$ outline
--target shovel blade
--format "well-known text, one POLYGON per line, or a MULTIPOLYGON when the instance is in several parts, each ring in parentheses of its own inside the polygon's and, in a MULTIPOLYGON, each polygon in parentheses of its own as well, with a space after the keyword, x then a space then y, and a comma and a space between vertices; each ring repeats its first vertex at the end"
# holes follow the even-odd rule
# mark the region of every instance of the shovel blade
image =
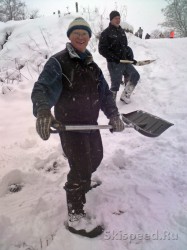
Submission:
POLYGON ((138 61, 136 65, 139 66, 141 66, 149 64, 157 60, 145 60, 143 61, 138 61))
POLYGON ((135 130, 136 130, 143 135, 149 137, 156 137, 160 135, 167 129, 174 124, 171 123, 158 117, 141 110, 137 110, 126 114, 122 114, 122 120, 127 124, 131 124, 135 130))
MULTIPOLYGON (((148 60, 136 61, 138 62, 134 65, 138 66, 141 66, 149 64, 157 60, 155 59, 153 60, 148 60)), ((133 64, 134 62, 135 61, 125 60, 120 60, 121 63, 124 63, 129 64, 127 63, 133 64)))

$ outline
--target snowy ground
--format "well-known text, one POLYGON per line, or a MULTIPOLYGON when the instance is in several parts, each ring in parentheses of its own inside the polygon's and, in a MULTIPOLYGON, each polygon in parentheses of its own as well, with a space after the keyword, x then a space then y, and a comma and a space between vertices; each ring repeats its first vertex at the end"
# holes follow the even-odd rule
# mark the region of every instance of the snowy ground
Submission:
MULTIPOLYGON (((68 170, 68 163, 62 154, 58 135, 52 135, 47 142, 41 140, 35 130, 35 119, 32 114, 32 105, 30 96, 33 85, 47 57, 63 49, 67 41, 66 34, 67 27, 73 16, 59 18, 53 17, 18 22, 0 23, 0 44, 3 44, 6 33, 11 34, 0 52, 0 81, 1 85, 0 102, 0 235, 0 250, 85 250, 89 249, 96 250, 100 249, 115 250, 186 250, 187 242, 187 171, 186 167, 187 157, 187 113, 186 109, 187 99, 187 73, 186 69, 187 61, 187 38, 177 39, 142 40, 132 35, 128 35, 129 45, 133 48, 136 60, 151 59, 158 59, 153 64, 137 68, 142 78, 133 95, 131 104, 125 105, 119 101, 119 96, 123 89, 122 85, 116 102, 121 114, 141 109, 174 123, 174 125, 157 138, 149 138, 142 135, 133 129, 127 128, 124 132, 113 134, 106 130, 102 131, 104 150, 104 159, 94 177, 102 180, 102 185, 88 193, 85 210, 99 221, 105 224, 105 232, 96 239, 89 239, 71 234, 65 229, 64 224, 66 217, 66 204, 65 193, 63 188, 68 170), (20 185, 22 189, 18 192, 13 193, 9 190, 15 183, 20 185)), ((90 48, 95 60, 102 69, 106 79, 110 82, 105 60, 97 53, 97 43, 93 37, 90 48)), ((99 119, 100 124, 109 123, 101 112, 99 119)))

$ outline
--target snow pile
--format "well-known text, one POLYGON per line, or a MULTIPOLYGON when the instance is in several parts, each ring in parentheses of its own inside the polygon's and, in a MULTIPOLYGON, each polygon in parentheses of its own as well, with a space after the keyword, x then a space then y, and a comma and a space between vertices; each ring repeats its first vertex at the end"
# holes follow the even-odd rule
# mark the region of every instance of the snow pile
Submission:
MULTIPOLYGON (((50 139, 45 142, 40 139, 35 130, 35 119, 32 114, 32 104, 30 98, 33 85, 42 69, 43 65, 51 55, 63 49, 67 41, 66 32, 68 25, 77 15, 76 14, 59 18, 55 16, 19 22, 0 23, 0 40, 3 45, 0 52, 0 81, 1 85, 0 102, 0 193, 0 250, 43 250, 96 249, 119 250, 124 249, 135 250, 139 249, 150 250, 185 250, 187 243, 187 172, 186 168, 187 154, 187 117, 186 113, 187 77, 186 67, 187 61, 187 38, 178 39, 142 40, 128 33, 129 44, 133 49, 136 60, 156 59, 155 63, 137 68, 141 76, 141 80, 136 88, 132 98, 132 103, 128 105, 121 103, 119 97, 124 87, 122 85, 117 97, 117 103, 120 113, 126 113, 136 110, 141 109, 174 123, 174 125, 157 138, 151 138, 145 137, 133 129, 127 128, 124 132, 111 134, 108 130, 102 130, 102 134, 104 149, 104 158, 98 170, 93 177, 101 180, 103 184, 87 194, 86 211, 100 222, 105 223, 105 232, 99 237, 92 240, 73 235, 65 229, 64 224, 67 215, 65 192, 63 188, 69 168, 67 160, 63 156, 58 135, 51 135, 50 139), (3 36, 6 32, 9 36, 6 44, 3 36)), ((107 81, 110 81, 105 59, 98 54, 97 47, 97 41, 93 34, 89 47, 95 60, 102 69, 107 81)), ((108 124, 106 117, 100 112, 99 124, 108 124)), ((89 21, 94 29, 100 20, 96 19, 89 21)))
POLYGON ((122 28, 126 30, 131 32, 132 34, 134 31, 134 30, 133 26, 126 22, 121 22, 121 24, 120 24, 122 28))

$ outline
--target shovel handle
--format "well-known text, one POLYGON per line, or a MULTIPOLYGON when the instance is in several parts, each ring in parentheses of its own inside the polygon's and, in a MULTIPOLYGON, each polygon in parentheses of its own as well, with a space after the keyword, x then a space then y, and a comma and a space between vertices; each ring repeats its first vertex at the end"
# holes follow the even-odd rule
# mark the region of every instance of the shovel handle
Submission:
POLYGON ((120 63, 128 63, 133 64, 134 62, 135 61, 127 60, 120 60, 120 63))
POLYGON ((74 131, 89 130, 107 129, 112 129, 112 126, 110 125, 65 125, 60 129, 61 130, 55 129, 56 130, 50 129, 50 133, 58 133, 64 131, 74 131))
MULTIPOLYGON (((64 125, 60 130, 56 129, 50 129, 50 133, 59 133, 65 131, 76 131, 95 130, 106 129, 110 129, 114 128, 110 125, 64 125)), ((134 128, 134 125, 130 124, 126 124, 125 127, 126 128, 134 128)))

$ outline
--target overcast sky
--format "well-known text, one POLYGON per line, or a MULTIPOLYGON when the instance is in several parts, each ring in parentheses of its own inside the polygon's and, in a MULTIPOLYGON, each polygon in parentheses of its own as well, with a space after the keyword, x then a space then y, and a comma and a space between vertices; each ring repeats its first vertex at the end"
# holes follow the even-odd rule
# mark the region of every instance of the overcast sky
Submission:
MULTIPOLYGON (((79 7, 80 11, 83 7, 93 9, 96 7, 100 9, 100 14, 105 9, 105 16, 108 16, 111 11, 117 7, 118 11, 122 10, 123 6, 127 6, 127 17, 126 21, 133 26, 135 31, 141 26, 144 30, 143 38, 147 32, 149 33, 155 29, 162 29, 158 24, 164 21, 164 17, 162 13, 161 14, 161 9, 165 7, 168 3, 164 0, 115 0, 117 1, 107 0, 104 1, 100 0, 90 0, 92 1, 84 0, 77 0, 79 7)), ((63 12, 67 11, 68 6, 70 12, 75 12, 75 4, 76 0, 35 0, 25 0, 28 7, 32 9, 39 9, 41 15, 50 15, 54 12, 59 10, 63 12)))

